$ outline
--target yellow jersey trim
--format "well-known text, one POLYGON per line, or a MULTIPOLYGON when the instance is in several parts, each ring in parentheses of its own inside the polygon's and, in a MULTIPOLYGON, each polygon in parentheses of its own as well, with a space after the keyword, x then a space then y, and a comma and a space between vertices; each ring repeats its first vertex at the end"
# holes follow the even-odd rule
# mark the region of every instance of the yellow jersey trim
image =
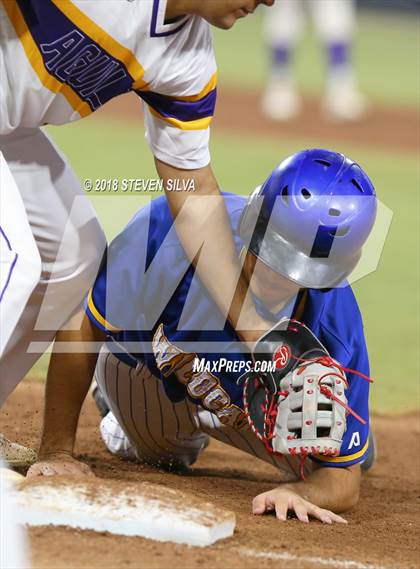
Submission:
POLYGON ((96 307, 94 303, 92 294, 92 290, 90 290, 88 296, 87 304, 90 311, 94 317, 103 327, 112 332, 119 332, 120 330, 109 323, 99 312, 96 307))
POLYGON ((60 93, 64 96, 71 107, 83 117, 92 113, 90 106, 78 96, 72 88, 66 84, 59 81, 49 73, 44 64, 43 58, 31 34, 17 3, 13 0, 3 0, 3 4, 10 20, 22 45, 28 59, 31 65, 44 87, 55 93, 60 93))
POLYGON ((217 73, 214 73, 211 77, 209 81, 203 89, 198 94, 189 96, 168 97, 174 99, 181 101, 190 102, 196 102, 203 98, 217 86, 217 73))
POLYGON ((208 128, 212 120, 212 116, 194 120, 190 121, 182 121, 173 117, 167 117, 162 115, 154 109, 149 105, 148 106, 151 113, 158 118, 182 130, 204 130, 208 128))
POLYGON ((331 457, 315 456, 316 460, 319 460, 324 462, 341 463, 345 463, 360 458, 367 450, 369 445, 369 441, 367 440, 363 448, 359 451, 351 455, 341 457, 341 456, 330 458, 331 457))
POLYGON ((130 50, 122 45, 118 42, 104 30, 94 22, 85 14, 70 0, 51 0, 63 14, 64 14, 94 41, 103 47, 116 59, 123 63, 134 80, 132 87, 134 89, 147 89, 147 84, 143 79, 144 69, 130 50))

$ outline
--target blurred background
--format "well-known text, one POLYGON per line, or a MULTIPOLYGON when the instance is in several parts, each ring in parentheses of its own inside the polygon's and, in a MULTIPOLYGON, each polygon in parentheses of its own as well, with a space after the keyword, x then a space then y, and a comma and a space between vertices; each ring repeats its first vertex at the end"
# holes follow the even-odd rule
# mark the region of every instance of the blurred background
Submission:
MULTIPOLYGON (((214 30, 215 46, 219 69, 219 93, 211 144, 214 170, 222 188, 227 191, 247 194, 264 179, 277 163, 295 151, 309 147, 326 147, 348 154, 365 168, 375 184, 379 198, 394 214, 378 269, 355 284, 354 288, 362 310, 375 384, 372 390, 372 409, 377 412, 399 412, 416 408, 419 404, 419 212, 420 167, 419 163, 420 38, 419 31, 419 2, 398 0, 365 0, 357 3, 354 37, 345 48, 344 63, 351 66, 354 87, 364 100, 360 115, 350 120, 332 116, 325 110, 326 90, 331 73, 331 54, 321 38, 314 19, 306 9, 305 27, 287 59, 289 76, 293 75, 293 86, 300 99, 299 110, 293 117, 273 120, 264 109, 264 98, 273 69, 273 60, 266 34, 268 8, 260 7, 255 14, 239 21, 231 31, 214 30)), ((82 181, 87 178, 156 178, 152 157, 144 139, 140 100, 134 95, 128 95, 108 104, 93 116, 72 125, 48 128, 50 133, 67 156, 82 181)), ((136 211, 150 199, 150 194, 126 194, 119 196, 106 193, 90 195, 110 240, 136 211)), ((47 359, 45 355, 29 375, 44 379, 47 359)), ((342 0, 327 0, 338 5, 342 0)))

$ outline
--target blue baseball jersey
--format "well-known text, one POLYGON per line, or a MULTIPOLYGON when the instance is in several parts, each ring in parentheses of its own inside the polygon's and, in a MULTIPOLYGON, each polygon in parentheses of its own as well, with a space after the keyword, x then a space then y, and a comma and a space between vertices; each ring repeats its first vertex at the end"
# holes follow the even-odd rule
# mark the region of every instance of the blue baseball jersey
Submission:
MULTIPOLYGON (((151 372, 163 381, 166 393, 172 401, 179 401, 187 397, 216 414, 221 422, 243 428, 246 423, 243 412, 243 384, 240 379, 250 361, 249 353, 242 346, 234 330, 214 302, 196 274, 177 237, 166 199, 161 196, 139 211, 120 234, 111 243, 95 283, 86 300, 86 312, 92 322, 107 334, 109 347, 120 359, 133 366, 138 362, 145 363, 151 372)), ((257 297, 253 297, 258 311, 265 318, 275 322, 284 316, 293 317, 308 326, 324 345, 332 356, 344 366, 369 376, 369 364, 360 311, 350 285, 342 288, 324 290, 304 289, 278 313, 272 314, 257 297)), ((347 415, 347 427, 339 456, 312 458, 325 466, 348 466, 363 461, 368 450, 369 418, 368 403, 369 383, 349 371, 347 397, 349 406, 367 422, 363 424, 352 415, 347 415)), ((246 202, 242 196, 223 194, 238 254, 243 245, 236 230, 241 212, 246 202)))

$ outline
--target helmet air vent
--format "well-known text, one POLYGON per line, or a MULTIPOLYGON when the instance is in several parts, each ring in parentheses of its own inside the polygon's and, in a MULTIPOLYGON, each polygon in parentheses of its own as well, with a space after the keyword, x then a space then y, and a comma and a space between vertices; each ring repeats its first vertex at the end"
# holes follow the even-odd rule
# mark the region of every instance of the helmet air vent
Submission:
POLYGON ((304 198, 305 199, 309 199, 311 196, 311 194, 309 190, 305 188, 302 188, 301 191, 301 193, 304 198))
POLYGON ((289 189, 287 185, 282 189, 281 193, 282 199, 285 204, 285 205, 289 205, 289 189))
POLYGON ((354 186, 362 193, 364 193, 364 191, 361 185, 353 178, 351 181, 354 186))
POLYGON ((331 165, 331 163, 329 161, 321 159, 314 159, 314 162, 323 165, 321 166, 330 167, 331 165))
POLYGON ((333 208, 330 208, 329 211, 329 215, 332 216, 337 217, 341 215, 341 211, 337 209, 333 208))

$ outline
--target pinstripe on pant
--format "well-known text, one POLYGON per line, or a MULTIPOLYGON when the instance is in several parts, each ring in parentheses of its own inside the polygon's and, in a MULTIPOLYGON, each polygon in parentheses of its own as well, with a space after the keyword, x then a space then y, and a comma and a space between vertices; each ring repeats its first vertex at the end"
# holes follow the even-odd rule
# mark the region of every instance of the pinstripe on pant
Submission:
MULTIPOLYGON (((290 476, 299 477, 300 459, 291 456, 275 457, 267 452, 264 446, 251 431, 236 429, 229 425, 222 425, 216 415, 186 399, 180 402, 174 403, 167 397, 161 380, 157 378, 143 365, 136 370, 118 359, 104 345, 101 350, 95 373, 95 378, 112 411, 102 420, 100 428, 102 437, 109 451, 126 459, 137 460, 165 468, 181 468, 191 466, 197 459, 199 454, 207 445, 209 436, 229 445, 244 451, 275 466, 290 476)), ((311 468, 310 461, 306 461, 305 469, 308 473, 311 468)))

